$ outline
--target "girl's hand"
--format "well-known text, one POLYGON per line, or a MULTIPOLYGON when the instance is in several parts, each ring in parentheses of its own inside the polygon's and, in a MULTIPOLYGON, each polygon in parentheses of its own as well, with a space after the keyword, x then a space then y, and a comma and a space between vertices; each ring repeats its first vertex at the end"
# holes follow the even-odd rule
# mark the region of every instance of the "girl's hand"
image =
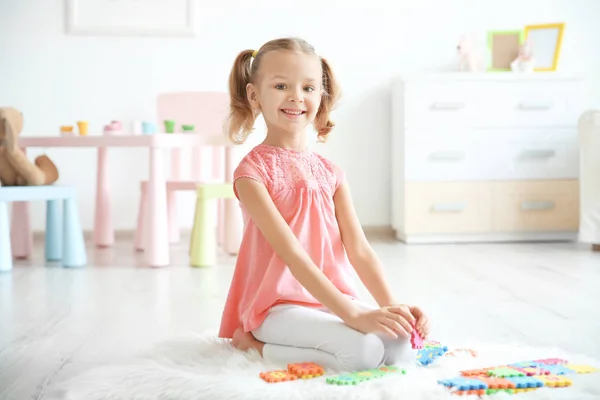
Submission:
POLYGON ((429 334, 430 328, 430 324, 428 318, 420 308, 416 306, 410 306, 409 309, 411 314, 416 320, 416 329, 422 338, 426 339, 429 334))
POLYGON ((412 331, 412 326, 415 322, 415 319, 411 313, 409 308, 405 306, 390 306, 368 311, 361 311, 346 320, 346 324, 358 331, 365 333, 382 333, 387 335, 394 339, 400 336, 409 337, 412 331))

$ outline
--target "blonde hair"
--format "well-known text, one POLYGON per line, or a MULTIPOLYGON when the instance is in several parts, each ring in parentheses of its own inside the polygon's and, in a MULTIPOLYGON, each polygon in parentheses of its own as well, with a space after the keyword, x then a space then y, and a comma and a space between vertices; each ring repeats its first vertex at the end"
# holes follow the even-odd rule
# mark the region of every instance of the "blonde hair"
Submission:
MULTIPOLYGON (((280 50, 301 52, 312 55, 316 55, 314 47, 304 40, 297 38, 282 38, 268 41, 257 51, 248 49, 240 52, 236 58, 229 76, 230 108, 229 115, 226 126, 228 136, 231 141, 238 144, 244 143, 248 136, 252 132, 255 120, 258 115, 253 109, 248 101, 246 89, 248 83, 255 83, 262 59, 266 53, 280 50)), ((339 88, 329 64, 324 58, 318 56, 321 62, 323 92, 321 102, 313 124, 318 134, 318 140, 324 142, 335 125, 330 119, 330 115, 339 97, 339 88)))

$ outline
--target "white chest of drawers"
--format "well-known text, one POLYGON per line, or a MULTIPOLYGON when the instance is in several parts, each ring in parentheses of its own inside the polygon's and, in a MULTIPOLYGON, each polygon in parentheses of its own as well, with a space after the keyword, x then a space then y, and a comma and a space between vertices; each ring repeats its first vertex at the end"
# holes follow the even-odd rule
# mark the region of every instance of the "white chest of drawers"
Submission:
POLYGON ((399 79, 393 83, 392 111, 392 226, 400 240, 411 243, 479 241, 546 240, 574 239, 577 235, 579 212, 577 121, 582 112, 583 83, 579 78, 549 74, 489 73, 485 74, 451 73, 419 76, 399 79))

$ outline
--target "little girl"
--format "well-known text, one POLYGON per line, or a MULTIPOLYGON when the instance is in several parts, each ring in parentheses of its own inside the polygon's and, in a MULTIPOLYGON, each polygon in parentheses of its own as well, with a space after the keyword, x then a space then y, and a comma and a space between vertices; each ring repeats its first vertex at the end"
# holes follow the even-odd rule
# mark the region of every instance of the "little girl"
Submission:
POLYGON ((242 143, 252 130, 257 114, 262 113, 267 126, 267 137, 243 158, 234 173, 234 192, 240 202, 244 216, 245 230, 222 318, 219 337, 232 339, 232 345, 241 350, 255 349, 267 360, 278 363, 314 362, 339 371, 363 370, 396 363, 404 355, 411 355, 409 337, 414 328, 425 338, 429 330, 428 320, 419 308, 397 303, 384 279, 379 261, 364 235, 355 212, 344 174, 339 167, 327 159, 307 149, 307 129, 313 125, 321 141, 325 141, 335 125, 328 118, 338 98, 339 90, 328 62, 314 53, 313 47, 301 39, 286 39, 271 40, 256 51, 243 50, 235 60, 229 79, 231 101, 228 132, 233 142, 242 143), (352 267, 377 302, 378 309, 360 301, 352 279, 352 267))

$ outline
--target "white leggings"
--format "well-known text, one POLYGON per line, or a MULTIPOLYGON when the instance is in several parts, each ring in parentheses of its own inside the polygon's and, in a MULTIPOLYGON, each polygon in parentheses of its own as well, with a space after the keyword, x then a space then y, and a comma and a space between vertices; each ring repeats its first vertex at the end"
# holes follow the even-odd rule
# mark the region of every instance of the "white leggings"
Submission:
MULTIPOLYGON (((416 357, 407 338, 393 339, 382 334, 365 334, 355 330, 347 325, 338 317, 323 308, 311 308, 295 305, 280 305, 272 308, 261 326, 251 332, 255 338, 264 343, 263 358, 268 361, 285 365, 289 363, 314 362, 328 369, 339 371, 358 371, 375 368, 384 365, 390 365, 416 357)), ((374 309, 370 305, 354 300, 359 307, 366 309, 374 309)))

